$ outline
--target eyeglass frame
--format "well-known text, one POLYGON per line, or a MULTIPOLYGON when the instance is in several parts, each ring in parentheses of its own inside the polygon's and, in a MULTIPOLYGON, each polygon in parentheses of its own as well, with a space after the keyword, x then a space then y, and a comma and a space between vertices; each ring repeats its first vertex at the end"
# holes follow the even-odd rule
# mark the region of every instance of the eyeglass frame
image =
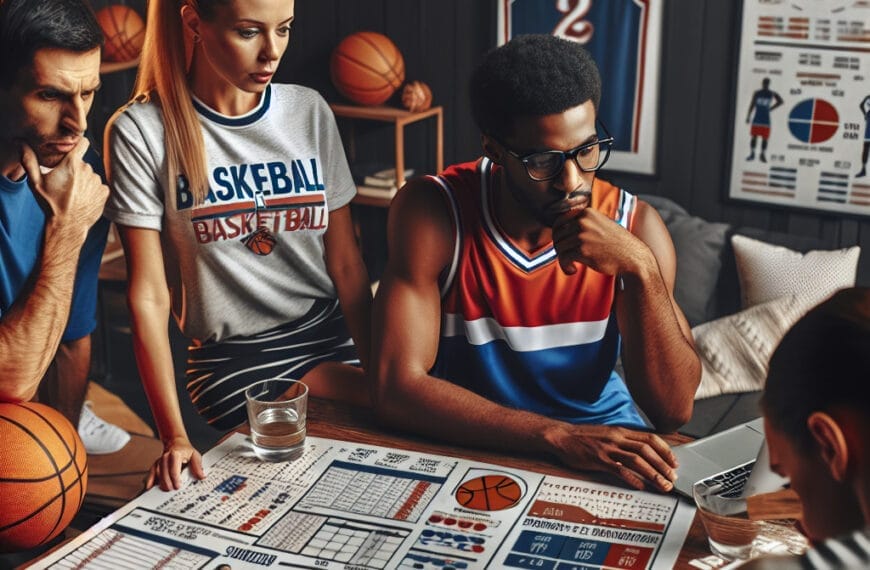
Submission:
POLYGON ((609 132, 603 122, 596 118, 596 124, 600 126, 605 136, 603 139, 585 143, 567 151, 551 150, 533 152, 522 156, 515 152, 502 142, 496 139, 503 148, 512 156, 522 163, 528 177, 532 180, 538 182, 553 180, 561 174, 568 159, 572 159, 582 172, 594 172, 602 168, 609 158, 610 153, 615 139, 609 132), (562 161, 558 169, 553 175, 543 178, 537 178, 533 176, 529 170, 528 161, 535 155, 548 154, 561 155, 562 161), (604 158, 595 168, 589 169, 583 167, 580 163, 577 157, 581 151, 594 146, 606 144, 605 154, 604 158))

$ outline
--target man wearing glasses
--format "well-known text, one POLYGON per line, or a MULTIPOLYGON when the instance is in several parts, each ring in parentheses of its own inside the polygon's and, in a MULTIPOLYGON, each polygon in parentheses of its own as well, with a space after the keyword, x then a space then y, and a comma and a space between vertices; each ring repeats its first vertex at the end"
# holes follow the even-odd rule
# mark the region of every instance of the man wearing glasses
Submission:
POLYGON ((668 232, 655 210, 628 193, 596 177, 596 171, 606 163, 613 139, 596 119, 601 83, 595 63, 579 44, 548 35, 519 36, 488 54, 471 79, 472 113, 482 133, 483 159, 452 166, 439 176, 413 179, 396 197, 389 213, 389 262, 375 302, 372 376, 377 416, 394 426, 463 444, 553 455, 574 468, 610 472, 636 488, 671 489, 677 463, 666 443, 648 430, 635 405, 643 410, 657 431, 671 431, 688 421, 701 371, 687 322, 674 300, 675 254, 668 232), (613 371, 621 347, 626 381, 613 371))

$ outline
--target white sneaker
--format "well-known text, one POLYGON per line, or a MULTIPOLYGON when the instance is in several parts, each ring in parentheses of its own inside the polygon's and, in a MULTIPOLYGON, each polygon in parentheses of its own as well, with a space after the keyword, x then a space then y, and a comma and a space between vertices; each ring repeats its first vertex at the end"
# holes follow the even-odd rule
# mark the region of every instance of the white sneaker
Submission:
POLYGON ((113 453, 118 451, 124 447, 130 439, 130 435, 119 427, 107 422, 95 415, 91 408, 92 402, 86 402, 82 407, 78 428, 78 432, 88 454, 97 455, 113 453))

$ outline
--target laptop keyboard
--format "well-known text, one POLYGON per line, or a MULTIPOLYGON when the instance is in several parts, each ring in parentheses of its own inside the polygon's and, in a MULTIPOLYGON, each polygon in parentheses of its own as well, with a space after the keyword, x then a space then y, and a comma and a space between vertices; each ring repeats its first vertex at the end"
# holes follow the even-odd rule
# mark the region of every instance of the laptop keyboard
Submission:
POLYGON ((716 486, 715 494, 722 497, 729 498, 736 498, 740 496, 744 488, 755 463, 755 459, 745 464, 736 467, 703 480, 702 483, 708 487, 712 487, 716 486))

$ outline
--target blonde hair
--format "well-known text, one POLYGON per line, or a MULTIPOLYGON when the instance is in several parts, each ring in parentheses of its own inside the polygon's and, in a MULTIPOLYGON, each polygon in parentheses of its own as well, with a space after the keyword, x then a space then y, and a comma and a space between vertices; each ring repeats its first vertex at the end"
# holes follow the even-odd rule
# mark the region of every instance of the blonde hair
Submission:
POLYGON ((160 106, 162 111, 166 152, 170 187, 168 191, 175 192, 179 174, 186 176, 195 205, 204 202, 209 187, 203 134, 198 115, 194 108, 187 78, 187 47, 180 11, 185 3, 197 10, 200 3, 196 0, 150 0, 148 4, 147 23, 140 64, 132 99, 142 101, 155 100, 160 106))

